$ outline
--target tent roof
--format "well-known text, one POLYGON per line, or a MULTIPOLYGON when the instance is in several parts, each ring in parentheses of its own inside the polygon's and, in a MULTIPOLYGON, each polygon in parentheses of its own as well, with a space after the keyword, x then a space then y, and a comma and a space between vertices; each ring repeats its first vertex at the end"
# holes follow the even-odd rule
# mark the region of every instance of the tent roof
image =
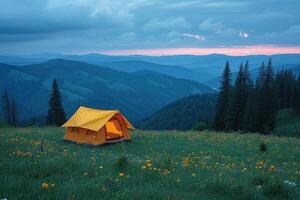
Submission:
POLYGON ((78 127, 96 131, 100 130, 115 114, 120 114, 121 116, 124 120, 126 124, 127 128, 131 128, 134 129, 134 128, 122 114, 117 110, 101 110, 80 106, 77 111, 73 114, 69 120, 62 125, 62 127, 78 127))

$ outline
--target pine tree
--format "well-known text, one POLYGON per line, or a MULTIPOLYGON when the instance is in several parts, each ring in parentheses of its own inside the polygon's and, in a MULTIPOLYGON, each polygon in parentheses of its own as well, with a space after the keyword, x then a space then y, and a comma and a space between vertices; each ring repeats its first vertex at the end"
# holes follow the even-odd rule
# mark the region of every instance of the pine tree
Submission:
POLYGON ((66 119, 66 115, 62 106, 62 98, 60 94, 58 85, 56 79, 53 80, 51 96, 49 102, 49 108, 47 118, 47 124, 50 125, 60 126, 64 123, 66 119))
POLYGON ((260 110, 264 107, 263 96, 263 87, 266 77, 266 71, 264 62, 263 62, 259 70, 259 74, 256 80, 255 89, 255 104, 256 112, 255 123, 256 125, 255 130, 257 131, 261 131, 264 118, 263 114, 264 114, 262 110, 260 110))
POLYGON ((226 62, 226 63, 222 77, 221 84, 216 107, 216 113, 214 123, 214 128, 219 131, 225 129, 225 122, 228 109, 229 105, 230 96, 231 84, 231 72, 230 67, 228 62, 226 62))
POLYGON ((248 61, 246 61, 246 63, 244 67, 244 73, 245 83, 245 87, 247 91, 246 94, 248 95, 250 91, 248 90, 253 89, 253 82, 252 82, 250 73, 249 68, 248 61))
POLYGON ((255 132, 256 130, 256 117, 257 115, 256 110, 257 112, 256 105, 256 89, 254 86, 252 81, 250 79, 250 81, 247 94, 247 102, 244 115, 243 118, 243 130, 247 132, 255 132))
POLYGON ((300 75, 299 73, 297 80, 295 84, 294 95, 293 94, 294 98, 293 103, 294 110, 298 113, 300 113, 300 75))
POLYGON ((232 98, 230 102, 229 113, 229 115, 226 122, 226 126, 228 130, 234 130, 236 131, 241 129, 242 127, 242 123, 244 112, 246 105, 246 96, 245 79, 244 68, 242 64, 243 63, 241 63, 237 77, 232 91, 232 98))
POLYGON ((4 117, 3 115, 4 120, 7 124, 11 124, 11 109, 10 100, 8 92, 8 90, 6 89, 3 95, 3 113, 4 117))
POLYGON ((288 108, 292 107, 293 103, 293 98, 296 81, 296 80, 292 71, 288 69, 283 69, 279 71, 278 71, 275 78, 274 82, 274 86, 276 97, 275 95, 276 104, 276 108, 279 109, 288 108))
POLYGON ((268 64, 267 69, 266 80, 265 84, 266 100, 265 99, 267 110, 266 124, 267 128, 266 131, 268 132, 273 130, 275 127, 276 110, 275 101, 274 81, 273 73, 272 62, 270 58, 268 64))
POLYGON ((232 95, 232 99, 230 104, 229 115, 226 125, 228 129, 237 131, 238 130, 243 130, 243 126, 244 126, 243 122, 246 117, 245 115, 248 102, 248 98, 250 91, 252 88, 252 84, 250 76, 250 74, 248 66, 248 60, 245 65, 244 67, 242 63, 241 63, 239 71, 233 89, 232 95))
POLYGON ((263 63, 262 66, 261 65, 259 76, 257 83, 258 96, 257 97, 257 110, 258 108, 257 113, 258 114, 257 119, 257 130, 262 133, 267 133, 274 129, 275 123, 275 117, 276 111, 274 99, 273 77, 272 63, 270 58, 267 68, 266 69, 263 63))
POLYGON ((15 103, 15 99, 16 98, 12 97, 11 110, 11 123, 15 128, 17 125, 18 115, 16 101, 15 103))

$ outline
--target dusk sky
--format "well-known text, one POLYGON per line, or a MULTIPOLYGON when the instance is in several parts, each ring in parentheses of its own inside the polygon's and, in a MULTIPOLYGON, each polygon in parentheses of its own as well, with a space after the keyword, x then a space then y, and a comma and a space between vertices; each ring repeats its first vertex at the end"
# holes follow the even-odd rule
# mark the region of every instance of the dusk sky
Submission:
POLYGON ((133 0, 129 1, 113 0, 0 0, 0 54, 6 55, 13 54, 58 53, 76 54, 91 53, 120 54, 145 54, 149 55, 182 54, 199 54, 222 53, 232 55, 291 53, 300 53, 300 17, 299 12, 300 0, 213 0, 190 0, 182 1, 174 0, 170 1, 164 0, 133 0))

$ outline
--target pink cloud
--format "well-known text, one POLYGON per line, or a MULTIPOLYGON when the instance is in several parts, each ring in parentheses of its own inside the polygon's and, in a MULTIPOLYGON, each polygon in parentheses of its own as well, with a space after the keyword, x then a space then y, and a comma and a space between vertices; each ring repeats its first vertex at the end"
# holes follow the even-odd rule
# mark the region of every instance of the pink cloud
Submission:
POLYGON ((266 55, 279 54, 300 53, 300 46, 285 46, 263 45, 254 45, 250 46, 243 46, 221 47, 215 47, 193 48, 171 48, 149 49, 138 49, 118 50, 114 50, 100 51, 100 53, 111 55, 150 55, 154 56, 167 55, 181 55, 185 54, 196 55, 221 54, 236 56, 251 55, 257 55, 261 54, 266 55))

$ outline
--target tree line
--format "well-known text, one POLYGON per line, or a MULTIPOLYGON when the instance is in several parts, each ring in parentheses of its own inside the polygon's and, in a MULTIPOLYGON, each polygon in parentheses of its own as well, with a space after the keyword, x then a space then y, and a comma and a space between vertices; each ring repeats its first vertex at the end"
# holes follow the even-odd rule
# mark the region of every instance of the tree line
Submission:
MULTIPOLYGON (((49 100, 49 106, 48 113, 46 119, 46 121, 47 125, 52 126, 61 126, 66 120, 66 115, 64 109, 62 105, 62 99, 56 79, 54 79, 52 84, 52 88, 49 100)), ((2 107, 3 113, 2 111, 3 117, 2 115, 3 120, 8 126, 12 126, 14 127, 18 126, 19 122, 19 113, 20 115, 19 107, 15 100, 14 96, 10 97, 8 90, 6 89, 2 97, 2 107)))
POLYGON ((258 132, 266 134, 270 133, 275 127, 275 119, 277 111, 284 108, 293 108, 295 112, 300 113, 300 75, 296 76, 290 69, 282 69, 274 73, 273 71, 271 58, 265 66, 264 61, 259 69, 259 74, 255 81, 251 80, 248 62, 241 64, 235 81, 232 85, 232 76, 229 63, 227 61, 222 75, 221 82, 216 108, 216 113, 214 121, 214 129, 218 131, 235 131, 258 132))

